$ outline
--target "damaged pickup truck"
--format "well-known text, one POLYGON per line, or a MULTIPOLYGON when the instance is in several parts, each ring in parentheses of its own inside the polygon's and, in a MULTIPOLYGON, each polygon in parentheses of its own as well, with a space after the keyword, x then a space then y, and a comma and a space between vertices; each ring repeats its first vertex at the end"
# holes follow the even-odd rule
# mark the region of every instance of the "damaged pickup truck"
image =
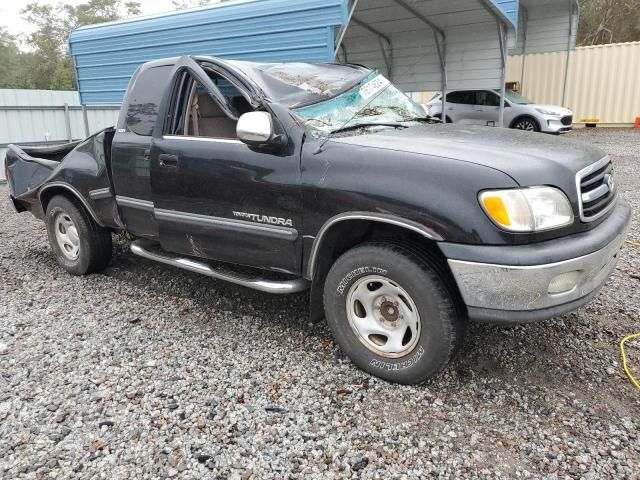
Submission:
POLYGON ((145 258, 267 292, 283 294, 309 290, 311 319, 326 318, 338 344, 357 366, 388 381, 418 383, 439 372, 461 348, 468 321, 525 322, 545 319, 574 310, 589 301, 612 273, 630 220, 630 208, 618 197, 611 161, 602 151, 534 133, 430 123, 423 110, 384 77, 362 66, 325 64, 263 64, 204 57, 183 57, 150 62, 140 67, 131 79, 116 128, 106 129, 80 142, 49 148, 10 147, 6 162, 12 202, 19 212, 28 211, 45 221, 52 250, 60 265, 71 274, 84 275, 106 268, 112 253, 112 232, 127 232, 134 237, 132 252, 145 258))

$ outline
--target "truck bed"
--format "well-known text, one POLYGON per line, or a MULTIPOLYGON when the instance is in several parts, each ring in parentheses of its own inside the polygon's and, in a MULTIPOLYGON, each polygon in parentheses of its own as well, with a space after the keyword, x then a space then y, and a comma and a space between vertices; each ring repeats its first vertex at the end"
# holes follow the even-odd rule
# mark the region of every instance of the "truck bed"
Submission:
POLYGON ((49 185, 55 183, 62 183, 82 192, 83 198, 87 198, 89 190, 97 188, 110 188, 109 165, 110 152, 114 129, 109 127, 83 140, 52 146, 23 146, 11 144, 7 152, 5 164, 7 180, 10 188, 10 194, 17 211, 29 210, 39 218, 45 213, 39 210, 38 194, 49 185))

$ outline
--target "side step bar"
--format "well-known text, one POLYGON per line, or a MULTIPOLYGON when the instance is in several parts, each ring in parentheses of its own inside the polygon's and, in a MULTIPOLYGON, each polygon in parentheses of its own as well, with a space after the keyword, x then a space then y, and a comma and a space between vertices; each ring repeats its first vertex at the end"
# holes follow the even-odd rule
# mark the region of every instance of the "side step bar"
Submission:
POLYGON ((287 294, 305 291, 309 288, 309 282, 302 278, 280 281, 264 279, 265 278, 253 278, 234 272, 227 272, 219 270, 214 270, 210 265, 192 259, 174 256, 167 252, 160 251, 157 243, 146 239, 138 239, 132 243, 130 249, 135 255, 169 265, 205 275, 211 277, 253 289, 274 294, 287 294))

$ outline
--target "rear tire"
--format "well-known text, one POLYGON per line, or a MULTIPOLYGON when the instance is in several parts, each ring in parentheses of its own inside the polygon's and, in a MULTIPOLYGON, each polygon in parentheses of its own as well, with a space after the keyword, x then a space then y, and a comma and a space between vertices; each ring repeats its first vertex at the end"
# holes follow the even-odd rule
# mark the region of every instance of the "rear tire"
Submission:
POLYGON ((327 321, 338 344, 357 366, 374 375, 389 381, 405 384, 420 383, 434 376, 445 367, 461 348, 466 328, 466 317, 460 300, 445 265, 435 256, 407 245, 382 242, 361 245, 348 251, 339 258, 330 269, 324 286, 324 304, 327 321))
POLYGON ((47 205, 46 214, 47 231, 50 244, 57 261, 67 272, 76 275, 83 275, 100 271, 106 267, 112 257, 112 240, 110 232, 106 229, 99 226, 86 211, 64 196, 59 195, 52 198, 47 205))

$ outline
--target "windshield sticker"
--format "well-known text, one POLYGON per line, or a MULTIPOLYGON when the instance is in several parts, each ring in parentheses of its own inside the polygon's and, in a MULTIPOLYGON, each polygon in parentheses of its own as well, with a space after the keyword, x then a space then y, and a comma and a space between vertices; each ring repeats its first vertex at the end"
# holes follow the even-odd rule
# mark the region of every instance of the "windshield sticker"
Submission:
POLYGON ((390 81, 383 76, 379 75, 373 79, 362 86, 359 91, 360 96, 364 99, 367 100, 381 91, 389 85, 390 81))

